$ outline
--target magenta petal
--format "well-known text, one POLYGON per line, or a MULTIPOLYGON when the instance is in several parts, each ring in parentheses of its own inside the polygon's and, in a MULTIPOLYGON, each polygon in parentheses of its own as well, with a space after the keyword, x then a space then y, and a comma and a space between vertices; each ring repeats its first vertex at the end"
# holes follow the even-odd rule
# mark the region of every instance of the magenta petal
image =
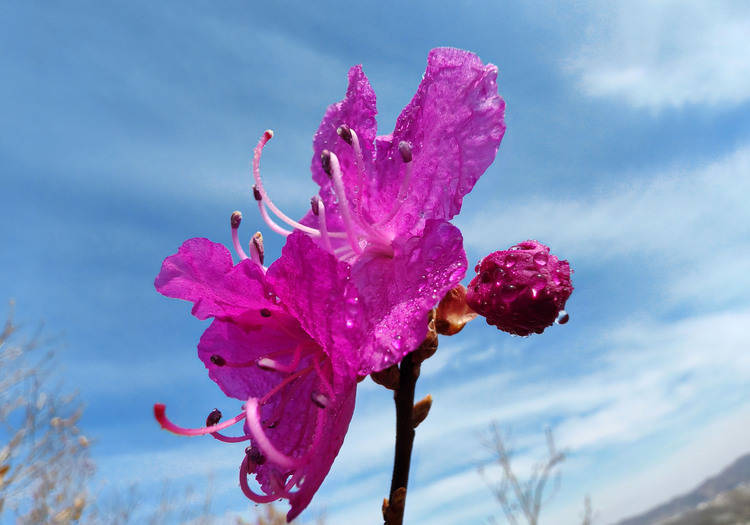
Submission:
POLYGON ((360 66, 353 66, 348 73, 349 82, 345 99, 329 106, 314 137, 313 144, 313 157, 311 163, 311 169, 314 181, 321 185, 320 195, 331 215, 336 215, 335 211, 338 205, 334 201, 331 180, 323 170, 321 164, 321 154, 323 150, 334 151, 338 156, 343 172, 344 181, 350 201, 355 205, 357 197, 362 191, 354 192, 353 188, 359 183, 356 165, 352 147, 342 140, 337 133, 337 128, 345 124, 355 131, 359 138, 366 167, 369 171, 373 156, 373 145, 377 130, 375 117, 377 113, 375 94, 360 66))
POLYGON ((225 318, 239 317, 247 310, 256 307, 264 297, 263 272, 260 267, 248 259, 234 266, 230 252, 222 245, 203 238, 192 238, 184 242, 177 253, 166 258, 154 283, 157 290, 165 296, 187 300, 194 303, 192 314, 202 320, 210 317, 225 318))
POLYGON ((301 345, 303 350, 307 350, 311 347, 317 347, 292 319, 282 313, 275 311, 263 326, 249 328, 240 326, 234 323, 215 319, 201 337, 198 347, 199 357, 209 371, 209 377, 218 384, 226 395, 243 401, 251 397, 260 397, 272 388, 283 374, 262 369, 255 364, 257 360, 271 354, 277 355, 279 361, 286 363, 292 361, 295 348, 301 345), (220 367, 214 361, 224 364, 220 367))
POLYGON ((378 196, 376 204, 370 203, 370 211, 375 217, 376 209, 387 210, 396 197, 403 174, 404 166, 397 150, 400 141, 407 141, 412 147, 414 175, 409 188, 408 197, 396 219, 397 231, 403 232, 419 230, 421 218, 450 219, 460 211, 463 197, 471 190, 478 179, 493 161, 505 131, 504 114, 505 103, 498 94, 496 85, 497 67, 491 64, 484 65, 474 53, 450 48, 437 48, 430 51, 426 72, 415 96, 399 116, 392 136, 378 137, 376 158, 378 196))
POLYGON ((288 237, 280 258, 272 264, 267 273, 266 278, 289 313, 297 319, 304 330, 320 345, 333 361, 339 372, 344 373, 340 366, 357 364, 356 356, 362 320, 361 303, 356 289, 350 280, 351 270, 348 264, 340 261, 317 245, 310 237, 300 232, 296 232, 288 237))
POLYGON ((428 313, 450 289, 460 282, 466 273, 467 261, 463 248, 461 232, 447 221, 431 220, 426 223, 423 235, 394 241, 394 257, 366 253, 352 268, 352 277, 367 309, 367 333, 360 351, 360 376, 383 369, 398 362, 421 343, 426 334, 428 313))
POLYGON ((342 445, 352 417, 355 405, 356 381, 350 380, 345 385, 335 401, 325 409, 322 420, 316 429, 314 440, 317 444, 309 463, 304 469, 304 480, 297 491, 289 497, 291 508, 287 515, 287 521, 289 522, 296 518, 308 505, 329 471, 342 445))

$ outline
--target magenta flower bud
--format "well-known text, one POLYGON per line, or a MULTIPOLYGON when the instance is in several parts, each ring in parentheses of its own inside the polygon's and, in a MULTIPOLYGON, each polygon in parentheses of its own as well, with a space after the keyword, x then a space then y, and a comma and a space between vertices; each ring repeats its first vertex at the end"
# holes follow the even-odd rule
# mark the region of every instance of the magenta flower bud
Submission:
POLYGON ((526 336, 532 333, 541 333, 560 316, 567 322, 568 315, 562 310, 573 289, 570 277, 571 271, 568 262, 550 254, 548 246, 529 239, 507 250, 498 251, 486 256, 475 268, 477 275, 470 283, 467 296, 467 304, 486 319, 488 324, 494 325, 499 329, 514 335, 526 336))

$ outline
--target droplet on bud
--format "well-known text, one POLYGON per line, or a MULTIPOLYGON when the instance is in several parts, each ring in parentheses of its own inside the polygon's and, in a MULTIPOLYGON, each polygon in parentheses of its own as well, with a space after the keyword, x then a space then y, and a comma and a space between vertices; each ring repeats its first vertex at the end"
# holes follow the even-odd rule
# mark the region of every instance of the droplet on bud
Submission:
POLYGON ((565 310, 561 310, 559 313, 557 318, 555 322, 560 325, 566 324, 569 320, 570 319, 569 315, 565 310))

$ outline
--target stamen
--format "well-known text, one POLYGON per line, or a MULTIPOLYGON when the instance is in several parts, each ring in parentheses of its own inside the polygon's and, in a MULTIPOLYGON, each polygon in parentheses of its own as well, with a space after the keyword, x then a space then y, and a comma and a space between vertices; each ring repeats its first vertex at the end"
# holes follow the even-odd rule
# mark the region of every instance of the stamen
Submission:
POLYGON ((253 261, 257 264, 261 266, 264 264, 264 247, 262 234, 258 230, 253 236, 250 245, 250 255, 253 261))
POLYGON ((268 460, 282 468, 289 469, 296 468, 299 464, 299 460, 291 457, 278 450, 269 440, 260 422, 259 405, 257 398, 249 398, 245 405, 245 412, 247 419, 247 425, 257 445, 264 454, 268 460))
POLYGON ((309 372, 315 367, 310 366, 287 377, 268 392, 260 399, 259 403, 262 405, 266 404, 270 399, 274 395, 286 386, 303 375, 309 372))
POLYGON ((264 202, 279 219, 296 229, 300 230, 312 236, 317 237, 321 234, 319 231, 313 228, 304 225, 292 219, 282 212, 269 198, 263 186, 260 174, 260 159, 263 147, 273 137, 273 130, 267 130, 259 141, 254 151, 253 168, 253 174, 255 182, 254 191, 257 190, 262 199, 258 199, 257 193, 255 198, 260 202, 264 202))
POLYGON ((241 368, 254 366, 258 363, 255 360, 246 362, 242 362, 238 363, 225 361, 227 360, 221 356, 217 354, 210 355, 210 361, 215 365, 219 367, 241 368))
POLYGON ((275 360, 268 357, 264 357, 257 360, 257 366, 264 370, 281 372, 286 373, 292 373, 297 367, 301 358, 301 345, 298 345, 295 349, 292 360, 289 364, 285 365, 275 360))
POLYGON ((337 133, 341 139, 345 141, 350 147, 353 143, 353 137, 351 128, 347 124, 343 124, 337 128, 337 133))
POLYGON ((166 408, 164 404, 154 404, 154 416, 162 428, 171 432, 182 435, 190 436, 205 435, 220 431, 233 425, 245 418, 247 412, 244 412, 224 422, 202 428, 194 429, 180 427, 171 422, 166 416, 165 412, 166 408))
POLYGON ((311 401, 317 406, 322 409, 326 408, 329 402, 329 397, 319 392, 313 391, 311 393, 311 401))
POLYGON ((253 191, 254 197, 258 204, 259 211, 264 221, 273 231, 285 237, 292 233, 292 232, 283 228, 274 222, 270 217, 267 212, 264 204, 262 195, 258 189, 254 184, 253 186, 253 191))
POLYGON ((246 497, 256 503, 263 504, 272 502, 278 499, 279 495, 275 493, 268 495, 261 495, 256 493, 249 487, 247 478, 249 474, 247 465, 248 461, 246 458, 243 458, 239 472, 239 483, 242 491, 246 497))
POLYGON ((320 232, 322 241, 325 249, 330 252, 334 252, 333 251, 327 226, 325 210, 325 206, 321 198, 316 195, 311 200, 311 205, 313 213, 318 217, 318 225, 320 232))
POLYGON ((408 190, 413 173, 413 156, 411 148, 408 142, 402 141, 399 144, 398 150, 405 165, 405 174, 403 178, 398 192, 396 201, 392 205, 391 209, 385 219, 382 220, 377 224, 382 225, 388 223, 393 219, 406 199, 408 190))
POLYGON ((210 435, 219 441, 227 443, 236 443, 246 441, 251 439, 251 435, 236 436, 238 437, 231 436, 227 436, 218 432, 210 433, 210 435))
POLYGON ((255 448, 251 447, 246 447, 245 451, 247 459, 251 461, 256 465, 261 465, 265 463, 266 459, 260 451, 255 448))
POLYGON ((220 420, 222 416, 221 410, 215 409, 210 412, 206 419, 206 426, 213 426, 217 424, 220 420))
POLYGON ((352 248, 356 254, 361 254, 362 250, 356 237, 348 204, 345 189, 343 183, 343 179, 339 161, 335 153, 324 150, 322 156, 324 167, 327 161, 330 168, 330 175, 332 179, 335 193, 338 199, 346 231, 347 237, 352 248))
POLYGON ((313 359, 313 365, 315 369, 316 373, 321 384, 327 392, 329 396, 333 397, 334 393, 332 386, 327 380, 324 375, 322 369, 322 364, 317 357, 313 359))
POLYGON ((242 261, 248 258, 242 247, 238 237, 238 229, 241 223, 242 215, 240 211, 236 211, 232 213, 230 220, 232 242, 236 252, 242 261))

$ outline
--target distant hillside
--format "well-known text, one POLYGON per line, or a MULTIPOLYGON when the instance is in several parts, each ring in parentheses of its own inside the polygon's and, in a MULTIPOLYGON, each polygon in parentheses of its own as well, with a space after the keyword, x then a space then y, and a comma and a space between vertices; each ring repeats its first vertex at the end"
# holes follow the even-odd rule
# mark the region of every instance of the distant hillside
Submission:
POLYGON ((620 521, 615 525, 679 525, 750 524, 750 453, 741 457, 715 476, 710 478, 689 493, 675 498, 640 515, 620 521))

